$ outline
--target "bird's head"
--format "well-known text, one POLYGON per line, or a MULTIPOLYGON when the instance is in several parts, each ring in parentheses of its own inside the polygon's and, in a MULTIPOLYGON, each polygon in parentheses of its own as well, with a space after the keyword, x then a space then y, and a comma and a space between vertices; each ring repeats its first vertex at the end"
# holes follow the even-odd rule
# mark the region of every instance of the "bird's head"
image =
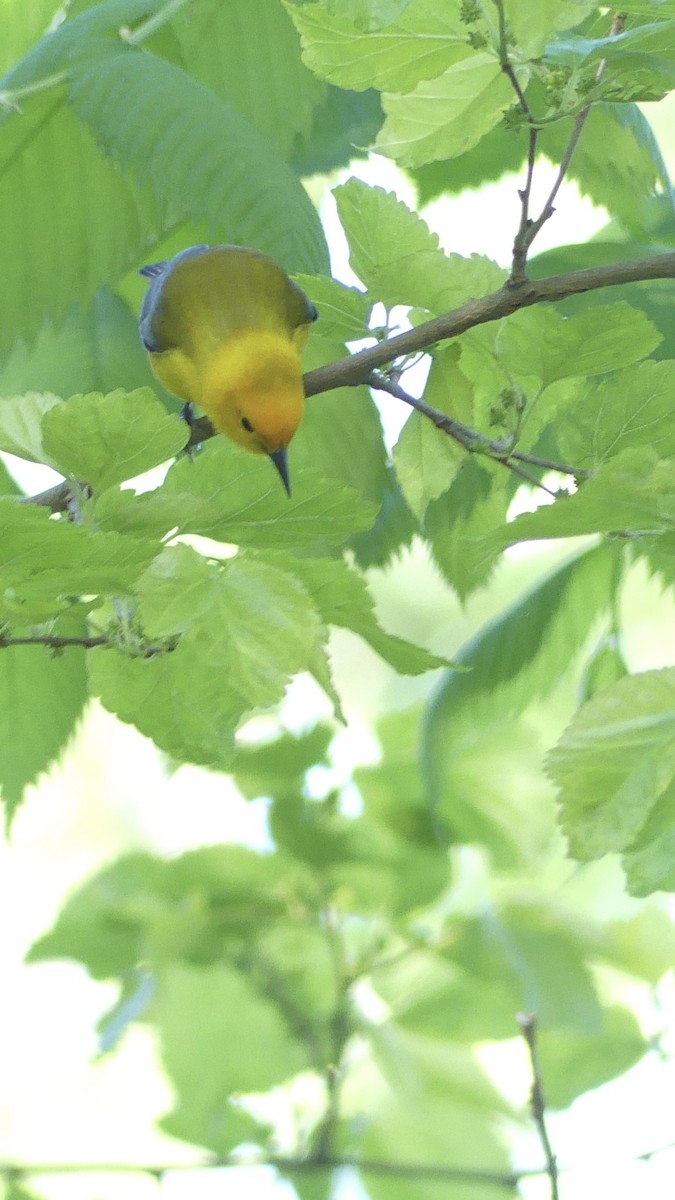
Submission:
POLYGON ((208 411, 216 429, 250 452, 270 455, 290 495, 286 450, 302 419, 305 401, 300 358, 296 347, 283 335, 274 331, 236 331, 211 358, 208 375, 204 382, 203 407, 208 411))

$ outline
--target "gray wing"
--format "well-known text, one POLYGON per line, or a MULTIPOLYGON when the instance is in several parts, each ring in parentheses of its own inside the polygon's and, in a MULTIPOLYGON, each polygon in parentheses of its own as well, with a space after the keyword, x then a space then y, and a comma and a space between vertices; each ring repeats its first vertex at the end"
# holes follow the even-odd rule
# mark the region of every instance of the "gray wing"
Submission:
POLYGON ((199 255, 210 249, 205 243, 184 249, 172 259, 146 265, 139 269, 139 274, 151 280, 144 298, 139 319, 139 331, 141 340, 146 350, 153 353, 168 349, 165 345, 160 344, 153 330, 153 322, 166 280, 176 265, 187 258, 199 255))

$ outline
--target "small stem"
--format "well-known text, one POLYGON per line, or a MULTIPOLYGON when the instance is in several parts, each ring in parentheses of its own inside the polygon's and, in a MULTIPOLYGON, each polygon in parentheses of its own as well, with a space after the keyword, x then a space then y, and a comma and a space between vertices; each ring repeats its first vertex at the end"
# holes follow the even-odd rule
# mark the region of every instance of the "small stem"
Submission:
POLYGON ((550 1141, 545 1118, 546 1106, 541 1069, 539 1059, 537 1039, 537 1018, 534 1013, 519 1014, 517 1020, 528 1049, 532 1072, 532 1083, 530 1099, 533 1116, 545 1156, 546 1169, 551 1185, 551 1200, 559 1200, 557 1160, 550 1141))
POLYGON ((146 40, 165 24, 182 8, 193 0, 168 0, 162 8, 133 30, 126 26, 121 28, 119 32, 121 39, 130 45, 139 45, 146 40))
MULTIPOLYGON (((511 280, 512 284, 518 284, 526 280, 526 266, 529 249, 541 229, 554 213, 554 202, 565 178, 592 105, 588 102, 577 114, 570 138, 561 160, 559 169, 552 187, 539 216, 536 220, 530 220, 527 214, 533 171, 533 154, 536 149, 536 134, 533 142, 533 119, 529 110, 525 109, 530 127, 530 143, 526 186, 520 194, 522 207, 521 223, 514 242, 511 280)), ((615 36, 622 31, 625 23, 625 14, 615 14, 609 36, 615 36)), ((596 72, 596 82, 600 81, 606 68, 606 60, 602 59, 596 72)))
POLYGON ((67 72, 57 72, 40 80, 12 89, 0 92, 0 105, 21 112, 19 101, 29 96, 58 86, 67 80, 67 72))
POLYGON ((374 372, 364 381, 374 389, 384 391, 412 407, 430 420, 438 428, 449 435, 470 453, 481 453, 499 463, 524 479, 533 486, 538 486, 555 498, 555 494, 545 485, 531 476, 516 463, 522 463, 580 477, 591 473, 567 464, 556 463, 513 450, 502 442, 491 439, 407 393, 398 383, 374 372))
MULTIPOLYGON (((13 636, 0 633, 0 650, 12 647, 30 645, 46 647, 55 650, 59 650, 71 647, 77 647, 88 649, 103 647, 110 648, 116 647, 116 643, 109 638, 102 636, 80 636, 37 635, 13 636)), ((162 654, 171 652, 175 647, 168 643, 164 646, 147 646, 142 649, 142 654, 135 657, 151 658, 162 654)))

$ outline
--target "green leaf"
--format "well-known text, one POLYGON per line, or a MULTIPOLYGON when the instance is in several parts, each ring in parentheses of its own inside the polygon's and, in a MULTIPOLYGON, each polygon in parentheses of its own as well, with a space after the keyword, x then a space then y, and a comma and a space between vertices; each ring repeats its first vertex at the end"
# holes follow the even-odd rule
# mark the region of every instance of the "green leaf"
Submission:
POLYGON ((111 651, 90 656, 92 685, 106 707, 141 730, 175 758, 217 768, 227 768, 232 758, 235 731, 242 717, 259 707, 268 707, 281 699, 290 676, 301 670, 311 670, 326 635, 310 597, 292 575, 243 555, 223 565, 205 563, 197 553, 181 546, 164 550, 140 582, 137 589, 148 635, 161 638, 185 630, 175 650, 141 660, 111 651))
POLYGON ((172 458, 182 450, 186 441, 185 425, 175 416, 168 413, 148 388, 128 393, 119 389, 105 396, 98 393, 75 396, 50 410, 43 419, 42 427, 45 449, 50 459, 64 474, 86 482, 97 491, 101 491, 141 473, 172 458))
MULTIPOLYGON (((413 412, 404 425, 394 449, 394 461, 398 477, 407 502, 420 522, 430 502, 439 498, 450 487, 466 459, 466 450, 419 412, 413 412)), ((431 369, 423 397, 424 402, 464 423, 471 423, 473 418, 473 387, 458 365, 459 348, 455 343, 439 347, 434 353, 431 369)))
POLYGON ((147 943, 144 924, 157 918, 157 898, 166 866, 161 860, 144 853, 136 852, 122 857, 87 880, 68 898, 58 914, 52 929, 34 942, 27 955, 27 962, 37 962, 52 959, 73 959, 83 964, 94 979, 103 980, 125 975, 133 970, 144 954, 147 943))
MULTIPOLYGON (((64 83, 28 94, 19 112, 7 109, 0 113, 3 132, 0 155, 0 219, 8 241, 3 259, 3 292, 0 301, 0 337, 7 347, 19 334, 32 339, 48 317, 58 326, 76 301, 87 306, 103 282, 114 283, 136 263, 142 252, 157 236, 159 218, 157 207, 147 191, 133 189, 116 167, 102 157, 89 133, 65 105, 66 89, 64 83), (26 268, 26 247, 40 265, 40 287, 36 289, 34 273, 26 268)), ((79 38, 86 40, 87 28, 67 21, 40 42, 2 81, 3 90, 27 88, 65 70, 67 57, 79 38)), ((100 23, 124 24, 128 13, 137 11, 140 6, 100 4, 96 14, 100 23)))
POLYGON ((316 331, 321 338, 337 339, 342 342, 360 339, 368 335, 368 321, 371 308, 371 303, 366 294, 325 276, 315 276, 295 275, 294 279, 307 293, 318 308, 320 325, 316 331))
POLYGON ((262 1091, 280 1083, 309 1065, 306 1046, 291 1032, 280 1005, 260 991, 243 973, 223 964, 206 968, 175 967, 164 973, 158 985, 157 1018, 164 1064, 177 1095, 177 1107, 161 1123, 172 1136, 207 1146, 218 1154, 226 1154, 243 1140, 252 1140, 254 1122, 231 1101, 242 1093, 262 1091))
MULTIPOLYGON (((20 803, 26 785, 35 781, 63 749, 81 714, 87 698, 85 650, 72 646, 58 654, 43 647, 27 645, 0 649, 0 721, 3 731, 3 752, 0 758, 0 783, 8 825, 20 803)), ((82 624, 71 621, 53 631, 63 635, 84 636, 87 631, 82 624)))
POLYGON ((297 4, 286 2, 285 6, 300 34, 304 61, 316 75, 343 88, 362 90, 374 87, 383 90, 390 88, 406 92, 420 80, 433 78, 451 64, 464 58, 471 52, 458 9, 449 7, 440 10, 433 0, 411 0, 393 22, 372 31, 325 0, 320 3, 297 4))
POLYGON ((133 169, 140 181, 149 183, 174 220, 182 216, 205 217, 216 239, 226 233, 227 240, 252 245, 273 255, 290 270, 327 271, 328 251, 318 217, 304 189, 270 142, 232 108, 179 68, 133 47, 91 42, 72 64, 71 99, 76 110, 98 140, 126 168, 133 169))
POLYGON ((511 36, 518 49, 531 59, 540 57, 550 37, 555 31, 568 29, 577 25, 597 8, 595 0, 543 0, 534 7, 528 0, 506 0, 505 11, 511 36))
MULTIPOLYGON (((495 1118, 507 1108, 467 1048, 446 1041, 409 1034, 391 1023, 370 1031, 377 1073, 372 1081, 359 1148, 364 1157, 393 1161, 413 1161, 440 1167, 456 1167, 509 1174, 508 1160, 502 1144, 494 1131, 495 1118)), ((362 1174, 369 1194, 377 1200, 409 1200, 413 1195, 421 1200, 429 1200, 438 1195, 438 1182, 420 1177, 413 1181, 388 1178, 366 1171, 362 1174)), ((452 1200, 494 1200, 494 1185, 473 1180, 464 1184, 458 1181, 452 1183, 452 1200)))
POLYGON ((471 298, 479 297, 499 288, 506 278, 506 273, 490 260, 476 255, 466 258, 456 255, 446 256, 438 247, 438 238, 419 217, 393 195, 378 187, 369 187, 354 178, 334 190, 339 215, 349 243, 351 267, 369 290, 372 299, 379 299, 387 305, 406 304, 424 308, 436 313, 443 313, 471 298))
POLYGON ((143 507, 152 512, 154 502, 164 509, 167 497, 176 499, 179 510, 182 497, 186 496, 186 518, 180 523, 182 532, 200 534, 229 542, 259 547, 322 550, 343 544, 353 533, 371 526, 376 509, 372 503, 359 497, 352 489, 321 477, 309 468, 294 472, 291 452, 292 498, 286 496, 273 468, 265 456, 250 455, 223 438, 213 438, 194 459, 181 459, 170 469, 163 487, 145 500, 143 507))
POLYGON ((590 376, 618 370, 647 356, 662 341, 659 332, 643 313, 621 301, 610 305, 602 305, 565 319, 551 309, 521 310, 502 323, 497 339, 499 357, 510 371, 523 376, 536 375, 545 387, 557 380, 572 376, 590 376))
POLYGON ((43 444, 42 429, 42 419, 48 411, 59 404, 59 398, 49 393, 41 394, 29 393, 22 396, 14 396, 0 400, 0 448, 30 461, 51 465, 43 444))
POLYGON ((242 744, 238 746, 232 765, 232 771, 238 788, 247 799, 299 791, 308 770, 317 765, 327 765, 326 759, 328 748, 333 737, 333 731, 325 725, 317 725, 308 733, 296 736, 286 732, 273 741, 253 746, 242 744))
MULTIPOLYGON (((627 677, 602 691, 581 707, 547 760, 548 770, 559 788, 563 825, 575 857, 587 862, 606 853, 630 849, 637 838, 642 836, 650 815, 660 798, 667 800, 667 810, 672 814, 672 801, 675 790, 675 668, 627 677)), ((672 815, 667 820, 672 826, 672 815)))
POLYGON ((447 580, 462 600, 486 583, 494 568, 498 550, 489 548, 489 533, 505 519, 509 499, 503 487, 498 486, 492 475, 470 457, 464 464, 447 491, 427 506, 424 522, 424 527, 430 543, 434 560, 447 580))
POLYGON ((635 1016, 624 1008, 615 1006, 605 1011, 602 1029, 590 1035, 568 1030, 543 1030, 539 1039, 539 1049, 542 1074, 546 1081, 547 1102, 555 1109, 565 1109, 579 1096, 626 1072, 644 1056, 648 1047, 635 1016))
POLYGON ((382 101, 386 119, 375 143, 376 149, 404 166, 415 167, 436 160, 458 156, 473 148, 500 120, 504 111, 513 103, 513 90, 495 58, 489 53, 475 53, 451 66, 438 77, 418 84, 412 92, 403 95, 391 92, 383 94, 382 101))
POLYGON ((404 639, 388 633, 380 626, 375 614, 375 605, 364 580, 342 560, 315 559, 311 558, 287 560, 278 555, 276 561, 299 579, 312 597, 317 608, 326 623, 350 629, 361 637, 399 673, 415 675, 446 665, 447 661, 404 639))
POLYGON ((128 595, 136 578, 156 553, 156 545, 114 533, 90 532, 85 526, 50 518, 49 512, 36 506, 21 505, 11 500, 0 500, 0 518, 4 535, 0 542, 0 618, 21 627, 50 618, 62 607, 69 608, 77 595, 123 597, 128 595))
MULTIPOLYGON (((668 172, 653 133, 644 114, 633 104, 594 104, 591 109, 583 133, 569 167, 569 177, 576 180, 583 194, 589 195, 596 205, 603 205, 620 220, 624 227, 635 232, 645 232, 645 202, 662 188, 669 195, 671 190, 668 172)), ((538 148, 555 162, 560 162, 569 141, 573 123, 570 119, 554 123, 541 132, 538 148)))
POLYGON ((303 176, 332 172, 337 167, 347 167, 354 159, 367 157, 368 147, 372 144, 383 121, 383 116, 379 94, 371 89, 363 92, 347 91, 329 85, 325 102, 314 110, 314 120, 312 128, 306 140, 299 140, 292 153, 291 164, 303 176))
POLYGON ((511 545, 523 540, 576 536, 597 532, 646 531, 672 528, 675 518, 675 489, 672 460, 660 458, 646 447, 624 450, 600 466, 596 475, 584 482, 575 494, 561 496, 555 503, 517 517, 509 524, 484 537, 476 553, 479 563, 490 563, 495 553, 511 545))
POLYGON ((662 458, 675 457, 675 432, 672 419, 672 397, 675 384, 675 361, 642 363, 613 374, 585 391, 582 399, 567 413, 557 432, 561 451, 566 460, 581 467, 593 469, 631 447, 652 447, 662 458))
POLYGON ((178 9, 171 22, 171 29, 177 39, 186 67, 194 77, 232 107, 272 143, 287 160, 295 138, 309 135, 315 107, 324 99, 326 88, 302 65, 298 35, 279 0, 260 0, 254 11, 246 0, 229 0, 226 5, 217 0, 203 0, 194 10, 178 9))
POLYGON ((532 788, 541 797, 542 785, 537 772, 542 748, 528 736, 526 727, 514 726, 514 717, 547 696, 572 667, 599 618, 609 610, 616 587, 617 558, 610 547, 600 546, 581 555, 551 572, 473 637, 459 653, 458 663, 469 670, 448 673, 431 699, 421 731, 419 752, 429 803, 451 823, 458 839, 488 843, 500 859, 530 855, 539 844, 539 824, 530 811, 532 788), (532 763, 534 780, 527 774, 532 763))
POLYGON ((22 341, 16 342, 0 373, 0 395, 12 396, 27 392, 50 392, 64 398, 80 393, 99 391, 105 394, 120 387, 130 391, 139 386, 158 386, 148 364, 147 356, 139 340, 137 318, 121 298, 104 286, 96 295, 90 308, 84 311, 78 308, 71 310, 58 330, 48 320, 43 324, 34 343, 29 346, 22 341))
POLYGON ((423 207, 438 196, 446 194, 455 195, 467 188, 476 188, 487 182, 498 180, 507 172, 519 170, 526 158, 527 152, 526 142, 515 130, 505 128, 503 121, 487 133, 476 146, 456 158, 428 163, 409 171, 417 187, 419 207, 423 207))

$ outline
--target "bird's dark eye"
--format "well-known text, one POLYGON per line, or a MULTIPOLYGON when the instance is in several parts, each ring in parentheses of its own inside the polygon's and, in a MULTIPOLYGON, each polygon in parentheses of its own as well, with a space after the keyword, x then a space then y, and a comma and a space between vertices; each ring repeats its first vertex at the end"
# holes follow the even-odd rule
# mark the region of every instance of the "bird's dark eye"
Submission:
POLYGON ((253 432, 253 427, 248 418, 242 416, 241 424, 244 429, 249 432, 253 432))

